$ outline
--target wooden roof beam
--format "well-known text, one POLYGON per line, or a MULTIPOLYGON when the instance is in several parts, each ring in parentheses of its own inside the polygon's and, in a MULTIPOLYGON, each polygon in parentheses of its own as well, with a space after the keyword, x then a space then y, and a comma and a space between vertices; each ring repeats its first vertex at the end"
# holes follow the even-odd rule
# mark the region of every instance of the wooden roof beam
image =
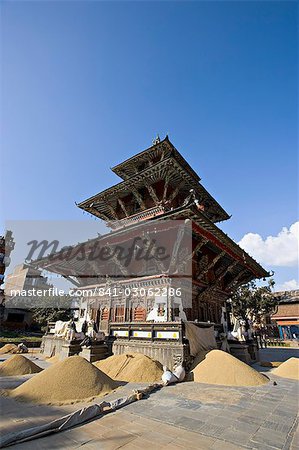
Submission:
POLYGON ((126 209, 124 202, 119 198, 118 197, 118 202, 120 206, 126 217, 129 217, 129 214, 127 210, 126 209))
POLYGON ((147 209, 145 204, 143 200, 141 195, 140 194, 137 190, 138 189, 132 188, 132 192, 137 201, 140 206, 142 210, 146 210, 147 209))
POLYGON ((159 203, 159 200, 157 196, 156 192, 152 185, 148 184, 150 183, 145 182, 145 184, 151 197, 156 205, 160 204, 159 203))
POLYGON ((200 276, 198 277, 198 281, 200 281, 215 265, 222 257, 226 255, 226 253, 227 252, 223 251, 222 252, 215 256, 210 264, 209 263, 205 270, 201 272, 200 276))
POLYGON ((173 201, 180 191, 183 186, 185 185, 185 181, 182 181, 174 190, 170 196, 168 200, 171 202, 172 201, 173 201))
POLYGON ((167 176, 165 179, 164 187, 163 192, 162 200, 165 201, 166 199, 167 192, 170 179, 170 176, 167 176))
MULTIPOLYGON (((157 246, 155 243, 153 243, 151 239, 148 239, 145 245, 145 250, 146 254, 149 248, 150 250, 149 255, 151 256, 153 251, 156 250, 157 246)), ((158 268, 160 272, 161 273, 165 273, 165 267, 162 261, 158 259, 154 258, 154 259, 157 264, 158 268)))
POLYGON ((220 282, 225 275, 235 267, 238 263, 238 261, 233 261, 230 265, 226 267, 223 271, 216 279, 213 284, 209 285, 200 295, 200 297, 205 296, 211 292, 215 290, 219 287, 220 282))
POLYGON ((208 239, 206 238, 202 238, 202 239, 195 247, 192 253, 192 259, 193 259, 198 251, 207 243, 208 243, 208 239))
POLYGON ((236 274, 236 275, 226 287, 226 289, 230 289, 234 287, 243 275, 245 275, 246 271, 247 272, 249 271, 246 269, 241 269, 241 271, 236 274))

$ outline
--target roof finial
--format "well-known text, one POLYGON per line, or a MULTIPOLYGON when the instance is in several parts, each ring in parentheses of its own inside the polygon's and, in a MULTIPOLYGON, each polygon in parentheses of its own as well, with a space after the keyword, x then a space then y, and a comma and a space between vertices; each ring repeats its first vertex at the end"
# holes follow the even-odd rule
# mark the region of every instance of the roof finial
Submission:
POLYGON ((155 145, 161 142, 161 140, 159 134, 157 134, 156 138, 154 138, 153 142, 152 140, 153 145, 155 145))

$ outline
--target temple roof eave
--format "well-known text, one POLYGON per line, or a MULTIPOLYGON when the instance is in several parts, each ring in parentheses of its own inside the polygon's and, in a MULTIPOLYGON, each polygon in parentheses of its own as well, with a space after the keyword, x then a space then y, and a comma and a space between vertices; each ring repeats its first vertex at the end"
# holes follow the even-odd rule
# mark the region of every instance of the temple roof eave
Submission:
POLYGON ((145 178, 152 179, 154 173, 157 177, 157 169, 161 170, 161 178, 171 171, 175 171, 175 175, 173 175, 173 179, 184 180, 189 189, 194 189, 200 197, 202 197, 212 204, 218 215, 214 221, 217 222, 229 219, 230 217, 226 211, 221 206, 208 192, 204 187, 186 172, 179 162, 170 157, 169 157, 140 172, 134 176, 115 185, 77 204, 78 207, 107 221, 107 216, 111 221, 113 218, 110 214, 108 203, 117 199, 120 195, 124 196, 130 194, 134 188, 143 187, 145 178), (93 204, 97 202, 98 208, 93 204))
MULTIPOLYGON (((257 261, 248 254, 236 243, 212 222, 192 205, 186 208, 182 207, 166 213, 158 218, 153 218, 158 222, 169 219, 178 219, 186 217, 191 218, 196 226, 192 228, 196 234, 206 238, 221 251, 225 250, 228 256, 238 261, 238 264, 252 274, 251 279, 269 277, 270 275, 257 261)), ((80 264, 70 265, 65 261, 56 263, 49 260, 49 256, 32 262, 32 264, 50 272, 59 273, 64 276, 69 275, 69 269, 81 270, 80 264)), ((128 232, 133 231, 139 227, 139 224, 133 224, 130 226, 89 240, 72 247, 74 250, 80 246, 85 245, 91 245, 96 241, 104 241, 108 239, 112 245, 114 237, 119 243, 124 239, 128 239, 128 232)))
POLYGON ((166 137, 161 141, 144 150, 113 167, 111 170, 119 176, 124 179, 128 179, 132 174, 132 172, 130 176, 130 163, 133 167, 139 162, 148 160, 147 156, 148 156, 160 150, 162 154, 166 149, 168 154, 172 154, 189 173, 193 178, 200 182, 200 177, 189 164, 181 154, 170 141, 167 134, 166 137))

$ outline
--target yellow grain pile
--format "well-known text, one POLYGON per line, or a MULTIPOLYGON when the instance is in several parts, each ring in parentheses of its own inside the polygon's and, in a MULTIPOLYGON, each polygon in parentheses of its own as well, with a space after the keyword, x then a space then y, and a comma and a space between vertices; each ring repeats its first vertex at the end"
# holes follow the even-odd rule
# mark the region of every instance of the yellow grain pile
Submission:
POLYGON ((114 355, 108 358, 95 363, 96 366, 110 377, 116 380, 130 382, 154 382, 161 381, 161 378, 163 371, 162 365, 158 362, 140 353, 133 353, 131 354, 114 355))
POLYGON ((283 363, 272 372, 274 374, 281 377, 293 379, 299 381, 299 358, 292 357, 283 363))
POLYGON ((46 358, 46 361, 53 364, 54 363, 60 362, 60 356, 58 355, 56 355, 49 358, 46 358))
POLYGON ((262 385, 268 382, 268 378, 263 375, 231 355, 221 350, 212 350, 206 355, 205 359, 194 368, 192 372, 194 379, 196 382, 220 385, 233 386, 255 386, 262 385))
POLYGON ((0 365, 0 376, 13 376, 30 374, 37 373, 43 370, 33 362, 27 358, 22 355, 18 354, 13 356, 12 356, 0 365))
POLYGON ((70 403, 90 399, 97 396, 107 394, 117 387, 117 384, 106 375, 85 359, 79 356, 72 356, 47 368, 12 391, 10 395, 19 400, 50 404, 57 404, 70 403))
POLYGON ((5 344, 4 346, 0 348, 0 354, 15 353, 19 350, 18 349, 17 345, 13 344, 5 344))

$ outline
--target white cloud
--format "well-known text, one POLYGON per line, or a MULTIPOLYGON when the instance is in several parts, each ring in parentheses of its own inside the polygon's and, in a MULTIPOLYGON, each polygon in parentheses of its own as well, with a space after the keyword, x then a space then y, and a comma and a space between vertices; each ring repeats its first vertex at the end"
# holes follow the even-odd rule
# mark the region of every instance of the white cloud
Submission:
POLYGON ((287 281, 280 285, 276 286, 275 287, 275 291, 280 291, 295 290, 299 289, 299 283, 297 280, 293 279, 288 281, 287 281))
MULTIPOLYGON (((240 240, 239 244, 243 249, 256 259, 259 263, 271 266, 292 267, 298 265, 299 230, 299 222, 296 222, 291 225, 289 229, 285 227, 279 232, 277 236, 269 236, 264 239, 258 234, 254 233, 248 233, 240 240)), ((297 280, 289 280, 292 282, 297 280)))

